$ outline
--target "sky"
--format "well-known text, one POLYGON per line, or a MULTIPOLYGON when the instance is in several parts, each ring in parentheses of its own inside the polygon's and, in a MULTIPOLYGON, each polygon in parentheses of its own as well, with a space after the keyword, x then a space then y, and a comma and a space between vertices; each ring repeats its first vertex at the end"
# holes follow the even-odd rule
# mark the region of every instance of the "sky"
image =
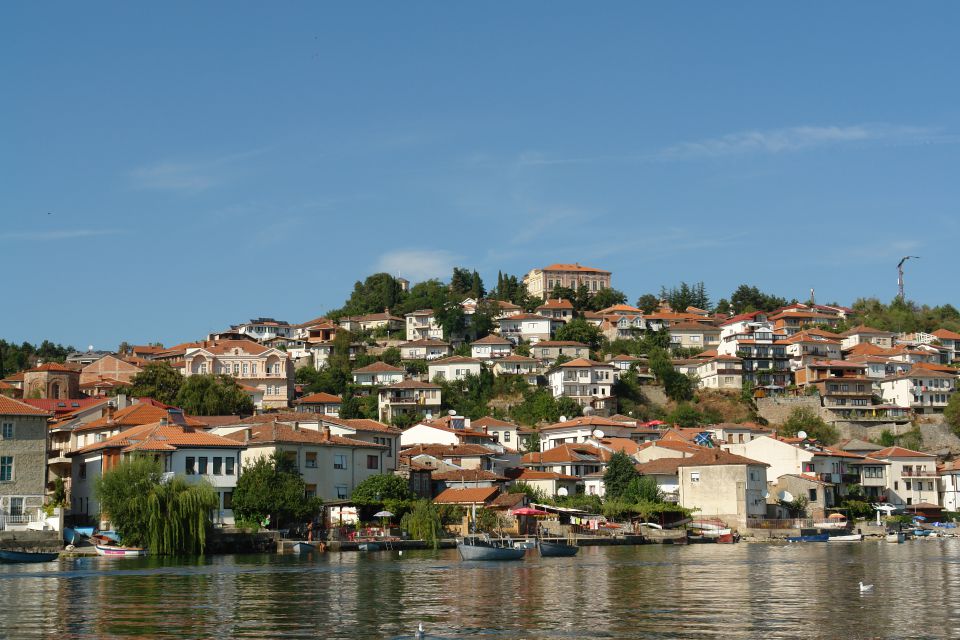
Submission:
POLYGON ((960 305, 954 258, 960 231, 960 93, 957 27, 960 5, 951 2, 747 3, 367 2, 6 3, 0 11, 0 254, 5 271, 0 338, 112 349, 122 341, 174 344, 262 315, 299 323, 342 305, 356 281, 381 270, 418 280, 448 276, 455 265, 478 270, 490 286, 499 271, 518 275, 556 262, 573 262, 613 271, 613 285, 634 300, 661 287, 703 280, 714 302, 744 282, 784 297, 848 304, 860 296, 895 297, 897 261, 906 254, 921 256, 907 265, 907 296, 919 303, 960 305))

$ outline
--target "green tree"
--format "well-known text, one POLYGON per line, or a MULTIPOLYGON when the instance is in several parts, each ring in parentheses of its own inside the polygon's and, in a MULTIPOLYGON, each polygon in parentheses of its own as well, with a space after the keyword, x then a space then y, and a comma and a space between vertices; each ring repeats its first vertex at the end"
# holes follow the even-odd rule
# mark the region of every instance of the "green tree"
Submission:
POLYGON ((681 427, 689 428, 699 426, 707 423, 707 419, 695 407, 683 401, 670 413, 666 416, 666 421, 681 427))
POLYGON ((240 387, 235 379, 230 376, 222 374, 198 374, 189 377, 182 383, 176 396, 175 403, 187 413, 200 416, 225 415, 249 415, 253 413, 254 405, 249 395, 240 387))
POLYGON ((443 527, 442 518, 437 506, 424 498, 413 503, 411 510, 401 518, 401 527, 408 532, 412 539, 422 540, 436 549, 443 534, 443 527))
POLYGON ((605 288, 595 292, 590 297, 587 304, 587 308, 592 311, 599 311, 620 304, 626 304, 627 298, 623 292, 613 288, 605 288))
POLYGON ((245 466, 237 481, 233 496, 233 510, 240 520, 262 522, 269 514, 272 525, 278 528, 285 524, 302 521, 315 515, 322 506, 322 500, 317 497, 306 498, 306 486, 293 461, 286 458, 282 452, 278 451, 269 457, 259 457, 245 466))
POLYGON ((218 498, 207 481, 188 483, 184 477, 178 476, 161 483, 161 468, 159 462, 151 458, 137 456, 122 462, 96 480, 95 492, 102 511, 122 537, 124 544, 137 547, 146 546, 153 555, 203 554, 207 532, 211 525, 210 512, 218 506, 218 498))
POLYGON ((960 392, 952 394, 948 403, 944 410, 944 419, 947 424, 955 435, 960 435, 960 392))
POLYGON ((839 438, 839 430, 822 420, 816 411, 808 407, 800 406, 793 409, 788 416, 787 420, 781 425, 778 431, 782 436, 795 437, 799 431, 807 432, 808 437, 813 438, 826 445, 833 445, 839 438))
POLYGON ((736 314, 752 311, 772 311, 787 304, 787 300, 783 298, 761 292, 757 287, 741 284, 733 293, 730 298, 730 306, 732 311, 736 314))
POLYGON ((648 293, 640 296, 636 302, 635 306, 640 309, 645 315, 649 315, 653 313, 658 309, 660 302, 660 298, 652 293, 648 293))
POLYGON ((130 395, 139 398, 148 397, 165 404, 175 404, 178 393, 184 381, 184 377, 175 369, 163 362, 153 362, 145 365, 142 371, 135 375, 131 381, 129 389, 130 395))
POLYGON ((624 499, 634 503, 663 503, 663 493, 652 476, 636 475, 630 481, 623 495, 624 499))
POLYGON ((393 309, 404 301, 407 296, 400 284, 394 277, 386 273, 378 273, 368 276, 363 283, 357 281, 349 298, 341 309, 332 311, 327 315, 332 319, 337 319, 344 316, 361 315, 382 312, 387 309, 393 309))
POLYGON ((625 497, 632 482, 638 475, 634 465, 634 461, 622 451, 618 451, 611 456, 604 474, 605 495, 608 500, 617 500, 625 497))
POLYGON ((555 340, 567 340, 580 342, 589 346, 592 351, 599 351, 605 339, 600 329, 594 325, 581 318, 576 318, 566 323, 556 331, 555 340))
POLYGON ((409 487, 408 481, 401 476, 390 474, 380 474, 369 477, 358 484, 351 495, 351 499, 359 505, 376 505, 383 504, 388 501, 395 501, 400 502, 413 500, 415 497, 409 487))
POLYGON ((554 398, 550 390, 544 388, 534 389, 530 388, 523 393, 523 401, 510 408, 510 416, 518 423, 524 425, 535 425, 540 422, 557 423, 562 415, 570 418, 582 415, 582 408, 572 398, 566 397, 554 398))

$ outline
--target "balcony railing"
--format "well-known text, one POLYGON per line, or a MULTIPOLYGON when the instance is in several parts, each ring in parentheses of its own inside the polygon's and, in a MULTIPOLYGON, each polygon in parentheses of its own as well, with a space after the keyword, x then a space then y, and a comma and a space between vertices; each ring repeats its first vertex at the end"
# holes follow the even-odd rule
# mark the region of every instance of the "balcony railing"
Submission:
POLYGON ((938 476, 935 470, 931 469, 908 469, 904 468, 901 472, 901 477, 933 478, 937 478, 938 476))

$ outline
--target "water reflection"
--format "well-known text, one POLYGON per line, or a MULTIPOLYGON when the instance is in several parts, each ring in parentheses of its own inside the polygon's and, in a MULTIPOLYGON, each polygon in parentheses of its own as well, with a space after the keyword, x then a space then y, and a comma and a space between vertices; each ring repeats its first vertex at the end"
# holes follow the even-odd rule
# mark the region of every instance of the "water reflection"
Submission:
POLYGON ((290 556, 228 556, 192 561, 152 558, 126 560, 82 558, 41 565, 0 565, 0 636, 17 638, 186 637, 241 637, 408 638, 421 620, 432 638, 462 638, 480 635, 509 638, 688 638, 697 636, 735 638, 810 638, 960 637, 960 540, 917 540, 901 546, 883 543, 782 545, 762 544, 584 548, 578 558, 541 559, 533 555, 519 563, 462 563, 454 551, 290 556), (877 585, 872 593, 860 595, 858 581, 877 585))

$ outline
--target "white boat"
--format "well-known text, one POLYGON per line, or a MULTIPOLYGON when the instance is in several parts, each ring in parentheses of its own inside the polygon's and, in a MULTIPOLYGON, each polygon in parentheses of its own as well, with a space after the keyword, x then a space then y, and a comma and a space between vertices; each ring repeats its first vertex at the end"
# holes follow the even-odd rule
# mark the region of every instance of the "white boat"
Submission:
POLYGON ((888 533, 885 537, 886 542, 895 543, 903 543, 905 539, 905 535, 901 532, 894 532, 892 533, 888 533))
POLYGON ((863 540, 863 534, 847 534, 843 535, 830 536, 828 539, 828 542, 859 542, 863 540))
POLYGON ((137 557, 142 557, 147 555, 147 548, 136 548, 96 544, 95 548, 98 555, 109 557, 124 557, 128 558, 137 557))

